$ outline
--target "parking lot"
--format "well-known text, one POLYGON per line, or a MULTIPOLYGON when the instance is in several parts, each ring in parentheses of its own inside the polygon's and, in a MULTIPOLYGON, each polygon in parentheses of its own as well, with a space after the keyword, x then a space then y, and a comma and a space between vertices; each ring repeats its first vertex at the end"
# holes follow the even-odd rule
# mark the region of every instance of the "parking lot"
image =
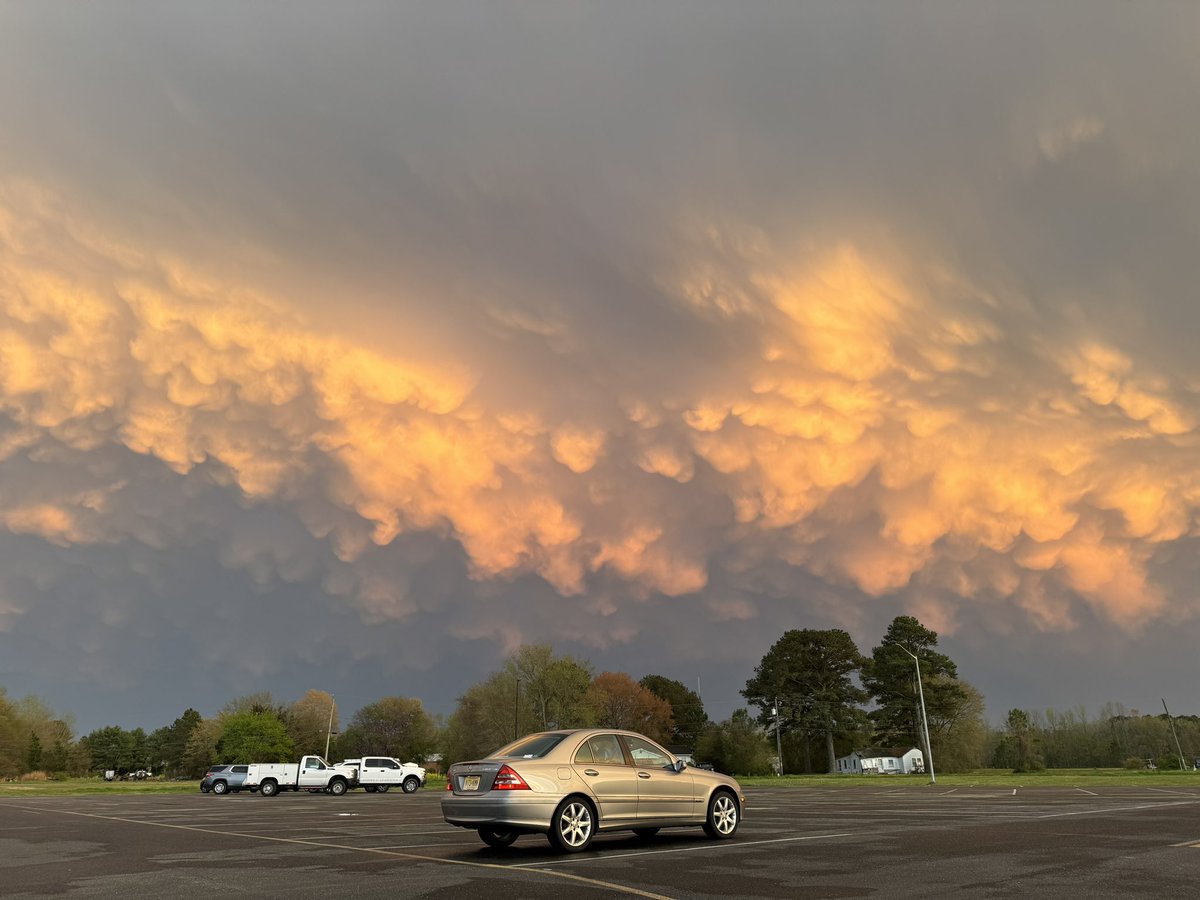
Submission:
POLYGON ((372 897, 692 897, 1123 896, 1192 896, 1200 879, 1200 790, 1141 788, 1051 789, 893 786, 883 779, 855 789, 749 788, 744 823, 734 841, 710 842, 698 828, 663 832, 649 841, 623 834, 598 837, 586 854, 554 855, 543 836, 524 836, 508 851, 487 850, 474 833, 442 823, 438 792, 327 795, 288 794, 269 799, 246 793, 222 797, 178 795, 8 799, 0 800, 0 895, 7 897, 170 897, 181 900, 219 896, 372 897))

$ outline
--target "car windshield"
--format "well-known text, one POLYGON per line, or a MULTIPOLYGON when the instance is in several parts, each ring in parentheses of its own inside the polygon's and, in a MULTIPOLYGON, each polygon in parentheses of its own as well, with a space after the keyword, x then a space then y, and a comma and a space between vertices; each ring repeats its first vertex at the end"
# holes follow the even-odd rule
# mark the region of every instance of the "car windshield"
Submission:
POLYGON ((503 747, 491 754, 489 758, 513 758, 536 759, 544 757, 567 737, 566 733, 535 734, 503 747))

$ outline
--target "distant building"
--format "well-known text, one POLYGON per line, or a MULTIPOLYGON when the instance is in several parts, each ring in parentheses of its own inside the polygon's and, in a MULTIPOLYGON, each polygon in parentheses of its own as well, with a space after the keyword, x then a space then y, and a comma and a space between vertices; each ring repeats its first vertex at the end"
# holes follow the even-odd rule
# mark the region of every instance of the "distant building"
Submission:
POLYGON ((904 751, 901 747, 886 750, 872 749, 852 752, 846 756, 836 759, 835 772, 839 774, 923 774, 926 770, 922 751, 916 747, 904 751))

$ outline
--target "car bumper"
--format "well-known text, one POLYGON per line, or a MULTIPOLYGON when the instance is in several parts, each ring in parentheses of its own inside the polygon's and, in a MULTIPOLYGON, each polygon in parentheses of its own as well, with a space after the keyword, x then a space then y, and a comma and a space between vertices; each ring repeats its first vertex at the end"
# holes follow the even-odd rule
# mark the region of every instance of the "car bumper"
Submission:
POLYGON ((447 823, 462 827, 475 828, 492 826, 544 832, 549 831, 554 812, 562 798, 558 795, 522 791, 491 793, 478 797, 447 794, 442 798, 442 812, 447 823))

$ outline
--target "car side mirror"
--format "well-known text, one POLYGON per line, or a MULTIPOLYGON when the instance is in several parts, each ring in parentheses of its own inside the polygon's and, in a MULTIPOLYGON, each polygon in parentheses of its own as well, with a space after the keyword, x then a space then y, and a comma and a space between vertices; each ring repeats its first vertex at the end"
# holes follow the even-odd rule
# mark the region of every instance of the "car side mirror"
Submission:
POLYGON ((687 766, 686 762, 681 759, 676 759, 672 767, 676 773, 681 773, 687 766))

